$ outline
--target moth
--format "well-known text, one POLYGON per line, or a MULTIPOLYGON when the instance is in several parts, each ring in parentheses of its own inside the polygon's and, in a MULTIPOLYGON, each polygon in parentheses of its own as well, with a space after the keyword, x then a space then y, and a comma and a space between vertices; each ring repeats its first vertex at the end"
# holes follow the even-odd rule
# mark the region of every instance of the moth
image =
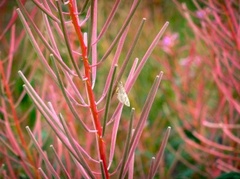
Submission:
POLYGON ((118 82, 117 94, 117 98, 120 102, 129 107, 130 107, 130 102, 125 90, 123 86, 122 82, 118 82))

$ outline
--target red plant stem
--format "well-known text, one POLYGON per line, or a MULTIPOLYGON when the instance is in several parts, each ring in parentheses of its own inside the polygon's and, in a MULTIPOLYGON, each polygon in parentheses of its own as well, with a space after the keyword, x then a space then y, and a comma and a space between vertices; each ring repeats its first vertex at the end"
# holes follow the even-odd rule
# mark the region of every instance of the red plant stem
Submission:
POLYGON ((105 175, 107 179, 109 178, 109 174, 107 168, 106 156, 105 151, 104 141, 102 138, 102 129, 98 114, 97 106, 96 106, 94 94, 91 86, 90 67, 88 61, 87 52, 87 48, 84 42, 82 33, 81 28, 78 23, 77 14, 74 9, 72 0, 69 0, 69 8, 70 14, 72 21, 73 24, 79 40, 82 52, 82 56, 84 65, 86 82, 88 95, 90 104, 90 108, 93 116, 95 126, 97 130, 98 138, 98 148, 100 156, 101 161, 102 159, 105 175))
MULTIPOLYGON (((6 93, 10 106, 13 117, 14 122, 17 130, 18 135, 20 139, 21 143, 25 150, 27 155, 28 159, 32 166, 34 166, 34 164, 33 159, 28 148, 23 135, 19 122, 19 117, 18 119, 17 113, 15 109, 13 100, 10 88, 8 84, 7 79, 4 73, 3 63, 4 62, 0 61, 0 77, 2 77, 2 82, 3 86, 5 89, 6 93)), ((38 172, 36 168, 34 167, 35 173, 37 177, 38 179, 39 177, 38 172)), ((21 154, 20 156, 22 156, 21 154)))

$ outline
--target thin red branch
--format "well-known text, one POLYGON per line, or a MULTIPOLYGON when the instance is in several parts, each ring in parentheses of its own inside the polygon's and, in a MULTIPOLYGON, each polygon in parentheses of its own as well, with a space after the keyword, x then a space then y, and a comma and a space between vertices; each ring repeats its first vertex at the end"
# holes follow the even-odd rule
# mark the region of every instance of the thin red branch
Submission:
MULTIPOLYGON (((33 160, 32 155, 31 155, 24 138, 20 125, 19 121, 20 121, 17 115, 17 113, 15 109, 14 103, 11 91, 7 81, 7 79, 4 73, 3 63, 4 62, 0 61, 0 77, 2 78, 2 82, 4 89, 5 89, 8 100, 11 110, 11 111, 13 118, 17 131, 19 137, 22 145, 26 152, 28 159, 32 166, 34 166, 34 164, 33 160)), ((39 177, 38 173, 36 168, 34 168, 35 174, 39 177)))
MULTIPOLYGON (((4 73, 3 63, 4 62, 0 61, 0 75, 2 79, 2 83, 4 88, 5 89, 8 100, 11 110, 13 117, 14 122, 22 145, 26 152, 28 159, 32 166, 34 166, 32 155, 31 155, 26 143, 20 126, 19 119, 17 115, 17 113, 15 109, 12 94, 8 84, 7 79, 4 73)), ((36 176, 39 177, 38 173, 36 168, 34 168, 36 176)))
POLYGON ((23 144, 25 145, 26 144, 24 138, 19 124, 19 120, 15 109, 14 107, 14 103, 12 97, 11 91, 8 84, 6 77, 4 73, 3 64, 1 60, 0 63, 0 72, 2 79, 3 87, 5 88, 6 94, 7 95, 11 110, 15 124, 16 128, 17 128, 18 134, 22 143, 23 144))
POLYGON ((74 5, 72 0, 69 0, 69 8, 70 14, 75 30, 77 34, 78 40, 79 40, 82 52, 82 56, 84 65, 86 82, 88 95, 90 104, 90 107, 94 121, 95 126, 97 130, 98 138, 98 144, 99 142, 98 148, 100 156, 101 161, 102 160, 104 168, 105 175, 108 179, 109 178, 109 174, 107 168, 106 157, 105 150, 104 141, 102 138, 102 131, 101 124, 99 119, 97 107, 95 102, 95 98, 91 85, 90 68, 88 59, 87 54, 87 48, 84 42, 82 33, 81 28, 78 22, 77 13, 74 8, 74 5))

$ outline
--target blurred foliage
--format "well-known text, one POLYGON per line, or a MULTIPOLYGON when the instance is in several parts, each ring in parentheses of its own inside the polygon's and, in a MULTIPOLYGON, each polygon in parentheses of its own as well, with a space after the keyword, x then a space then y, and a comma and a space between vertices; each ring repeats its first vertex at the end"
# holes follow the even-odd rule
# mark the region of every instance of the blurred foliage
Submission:
MULTIPOLYGON (((129 94, 130 102, 136 109, 137 116, 138 116, 146 98, 149 90, 156 76, 160 70, 165 73, 158 93, 149 117, 149 121, 146 125, 146 129, 142 136, 143 142, 136 153, 143 155, 141 163, 148 163, 153 155, 158 149, 161 143, 162 136, 165 128, 171 124, 170 120, 183 120, 178 118, 168 101, 174 102, 175 94, 168 76, 168 67, 160 61, 164 60, 179 60, 186 56, 185 52, 173 59, 164 52, 159 45, 154 51, 140 75, 134 87, 129 94), (142 154, 143 148, 149 148, 148 152, 142 154)), ((143 17, 147 17, 143 32, 140 38, 139 43, 133 53, 130 63, 126 68, 129 70, 133 61, 137 56, 140 60, 157 33, 166 20, 171 23, 163 36, 168 33, 177 32, 179 35, 178 42, 176 45, 176 49, 183 47, 190 42, 193 35, 187 24, 187 22, 178 11, 175 4, 171 1, 157 0, 144 0, 141 4, 132 21, 129 34, 125 43, 123 52, 120 59, 124 59, 138 27, 143 17)), ((13 95, 18 96, 22 91, 22 83, 17 76, 17 70, 24 68, 29 75, 31 66, 29 63, 35 63, 35 61, 29 62, 24 60, 31 56, 34 61, 37 55, 25 53, 33 50, 28 41, 23 40, 19 48, 14 55, 14 62, 12 76, 13 83, 15 86, 13 95)), ((168 147, 164 154, 164 160, 161 167, 166 171, 161 172, 167 177, 178 178, 202 178, 197 174, 193 170, 178 161, 175 162, 175 155, 168 147), (172 165, 175 165, 174 169, 170 170, 172 165)), ((100 42, 98 49, 99 55, 99 60, 111 43, 121 26, 123 18, 127 16, 126 11, 130 8, 130 4, 128 0, 123 0, 121 4, 118 12, 109 28, 108 32, 100 42)), ((0 32, 2 32, 4 26, 8 23, 11 16, 12 10, 16 5, 14 1, 9 1, 1 10, 1 14, 5 16, 0 20, 0 32)), ((104 21, 112 8, 112 2, 105 3, 101 1, 99 3, 99 14, 98 19, 99 31, 103 25, 104 21)), ((98 97, 104 86, 102 82, 106 79, 110 65, 106 64, 99 69, 99 73, 97 77, 96 86, 95 90, 98 97)), ((183 142, 177 132, 173 129, 170 137, 169 144, 176 152, 183 142)), ((25 96, 18 111, 21 113, 31 107, 31 101, 29 97, 25 96)), ((38 69, 32 80, 33 86, 39 86, 42 77, 44 72, 38 69)), ((28 120, 30 127, 33 127, 36 117, 36 111, 33 109, 28 120)), ((126 109, 121 122, 124 126, 120 129, 120 133, 125 130, 125 124, 128 119, 129 111, 126 109)), ((4 43, 0 43, 1 57, 4 57, 7 53, 7 48, 4 43)), ((178 2, 185 2, 190 10, 195 10, 195 7, 191 1, 186 0, 182 0, 178 2)), ((185 134, 193 140, 198 142, 189 129, 185 129, 185 134)), ((191 160, 188 154, 183 152, 183 158, 191 160)), ((113 58, 113 53, 106 59, 110 63, 113 58)), ((43 131, 43 138, 46 139, 48 135, 43 131)), ((176 75, 175 83, 181 83, 176 75)), ((193 96, 198 94, 184 94, 185 95, 193 96)), ((120 135, 118 141, 125 137, 120 135)), ((47 141, 45 146, 49 145, 51 141, 47 141)), ((126 74, 121 81, 125 82, 126 74)), ((6 35, 6 40, 9 36, 9 31, 6 35)), ((216 104, 209 104, 209 106, 215 106, 216 104)), ((208 84, 210 89, 212 84, 208 84)), ((214 103, 214 101, 209 101, 209 103, 214 103)), ((17 26, 17 29, 22 27, 17 26)))
POLYGON ((234 172, 228 172, 230 173, 225 173, 215 179, 239 179, 240 177, 240 173, 234 172))

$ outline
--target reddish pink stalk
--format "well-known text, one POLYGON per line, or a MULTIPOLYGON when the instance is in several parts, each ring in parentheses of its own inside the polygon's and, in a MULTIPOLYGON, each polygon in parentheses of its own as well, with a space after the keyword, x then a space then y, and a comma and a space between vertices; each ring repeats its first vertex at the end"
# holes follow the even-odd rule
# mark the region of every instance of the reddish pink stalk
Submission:
POLYGON ((82 56, 84 65, 86 82, 88 95, 90 104, 90 108, 93 116, 95 126, 97 130, 98 138, 98 148, 100 156, 101 161, 102 159, 105 174, 106 178, 109 178, 109 174, 107 168, 106 157, 105 150, 104 141, 102 138, 102 131, 101 124, 99 119, 97 107, 95 102, 95 98, 91 85, 90 68, 87 56, 87 48, 84 42, 82 33, 81 28, 78 23, 78 20, 75 14, 76 14, 75 10, 74 9, 74 5, 72 0, 69 1, 69 6, 70 14, 75 30, 77 34, 78 40, 79 40, 82 52, 82 56))

